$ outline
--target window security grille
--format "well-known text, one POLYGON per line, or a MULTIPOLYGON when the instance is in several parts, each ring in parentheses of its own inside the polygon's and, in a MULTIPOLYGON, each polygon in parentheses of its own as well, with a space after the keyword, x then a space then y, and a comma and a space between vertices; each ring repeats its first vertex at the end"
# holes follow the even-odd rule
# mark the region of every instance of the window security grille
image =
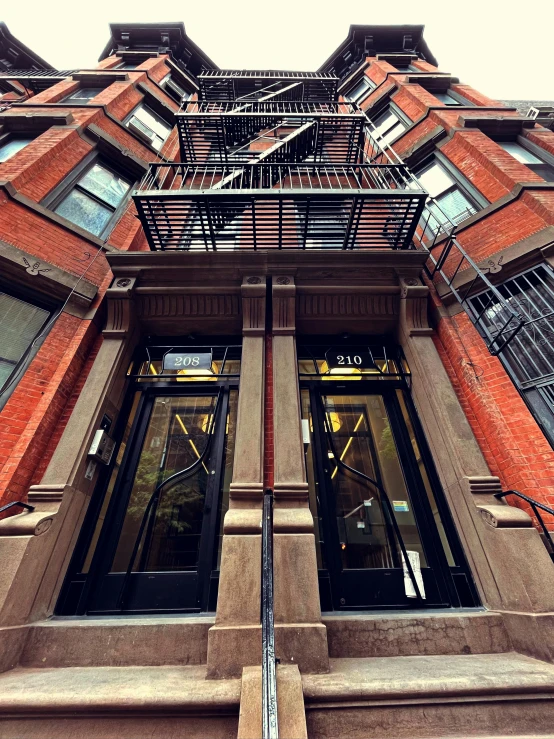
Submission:
MULTIPOLYGON (((554 445, 554 272, 549 265, 543 264, 502 283, 497 289, 509 304, 525 319, 522 327, 499 355, 503 363, 550 442, 554 445)), ((498 333, 507 320, 506 311, 491 292, 487 291, 471 299, 472 307, 481 315, 483 323, 492 334, 498 333)))

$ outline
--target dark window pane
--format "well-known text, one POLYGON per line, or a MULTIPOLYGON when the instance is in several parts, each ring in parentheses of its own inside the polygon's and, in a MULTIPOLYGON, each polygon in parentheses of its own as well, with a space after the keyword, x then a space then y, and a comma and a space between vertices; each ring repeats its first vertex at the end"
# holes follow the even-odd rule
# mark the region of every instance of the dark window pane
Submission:
POLYGON ((58 206, 55 210, 56 213, 88 231, 96 235, 100 235, 110 219, 112 211, 78 190, 73 190, 67 196, 58 206))
POLYGON ((49 315, 48 311, 42 309, 6 294, 0 292, 0 388, 3 386, 28 348, 39 332, 49 315))

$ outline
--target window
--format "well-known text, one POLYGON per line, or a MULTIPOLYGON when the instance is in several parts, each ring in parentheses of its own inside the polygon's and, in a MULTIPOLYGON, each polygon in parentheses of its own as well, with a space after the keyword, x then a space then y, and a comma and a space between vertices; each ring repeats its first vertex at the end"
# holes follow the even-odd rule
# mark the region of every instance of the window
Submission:
POLYGON ((33 139, 29 137, 18 137, 14 138, 11 137, 7 138, 0 139, 0 163, 5 162, 30 143, 33 139))
POLYGON ((476 212, 476 208, 467 196, 462 191, 452 176, 436 160, 415 173, 421 184, 433 199, 427 202, 428 214, 424 214, 423 219, 427 223, 427 227, 434 234, 438 233, 442 227, 448 227, 451 223, 458 224, 476 212))
POLYGON ((458 106, 463 104, 447 92, 434 92, 432 93, 439 101, 448 106, 458 106))
POLYGON ((72 102, 78 104, 87 104, 91 99, 95 97, 101 92, 102 88, 81 88, 64 98, 63 98, 61 102, 72 102))
POLYGON ((103 164, 95 162, 86 171, 73 185, 68 193, 66 192, 53 209, 57 214, 99 237, 105 236, 109 231, 114 219, 114 215, 124 200, 131 187, 131 182, 121 177, 103 164))
POLYGON ((394 64, 395 67, 398 72, 402 72, 406 73, 416 71, 420 71, 416 69, 411 65, 401 64, 394 64))
POLYGON ((400 135, 406 128, 406 126, 392 110, 388 109, 377 117, 373 122, 380 142, 390 143, 400 135))
POLYGON ((6 388, 15 372, 48 319, 51 312, 14 297, 0 290, 0 391, 6 388))
POLYGON ((350 100, 359 104, 367 97, 369 93, 377 87, 365 74, 345 96, 350 100))
POLYGON ((516 142, 498 142, 502 148, 516 159, 527 166, 548 182, 554 182, 554 166, 547 163, 523 146, 516 142))
MULTIPOLYGON (((550 265, 544 264, 524 272, 498 286, 498 290, 511 307, 523 318, 524 324, 499 355, 500 358, 550 442, 554 447, 554 335, 554 273, 550 265)), ((471 299, 472 307, 476 315, 482 316, 485 327, 493 336, 500 335, 510 317, 492 292, 488 291, 471 299)))
POLYGON ((136 133, 142 138, 146 139, 155 150, 160 151, 172 128, 168 123, 159 116, 150 108, 144 104, 142 104, 135 109, 127 121, 126 124, 128 128, 136 133))
POLYGON ((187 100, 191 97, 190 93, 186 92, 183 87, 182 87, 173 79, 171 74, 167 74, 160 82, 160 86, 174 99, 178 100, 179 102, 183 100, 187 100))
POLYGON ((128 62, 123 61, 121 64, 116 67, 116 69, 121 70, 131 71, 136 70, 137 66, 138 66, 138 62, 128 62))

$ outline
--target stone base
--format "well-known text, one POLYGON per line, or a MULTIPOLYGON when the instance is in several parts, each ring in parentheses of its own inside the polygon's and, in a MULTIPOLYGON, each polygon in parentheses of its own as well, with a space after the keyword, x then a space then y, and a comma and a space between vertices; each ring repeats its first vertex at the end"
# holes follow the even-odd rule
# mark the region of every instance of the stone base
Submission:
MULTIPOLYGON (((278 714, 279 735, 280 739, 307 739, 307 732, 301 678, 297 665, 277 665, 277 676, 278 714)), ((261 667, 247 667, 243 669, 238 739, 259 739, 262 735, 262 680, 261 667)))
POLYGON ((332 659, 329 675, 302 675, 309 739, 347 738, 353 739, 408 739, 494 737, 552 737, 554 722, 554 666, 514 653, 507 654, 417 657, 391 657, 367 659, 332 659))
MULTIPOLYGON (((208 679, 221 679, 241 676, 244 667, 261 665, 261 625, 241 626, 215 626, 210 629, 208 636, 208 679)), ((276 655, 283 665, 297 665, 302 673, 326 673, 329 668, 326 629, 323 624, 275 624, 275 637, 276 655)))

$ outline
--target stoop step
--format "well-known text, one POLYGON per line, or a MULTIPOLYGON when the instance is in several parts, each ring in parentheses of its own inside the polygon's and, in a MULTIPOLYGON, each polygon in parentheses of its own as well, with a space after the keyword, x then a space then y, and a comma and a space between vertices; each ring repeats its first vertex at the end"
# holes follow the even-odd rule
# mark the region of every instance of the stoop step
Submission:
POLYGON ((0 675, 0 738, 5 739, 72 739, 83 736, 87 739, 204 739, 237 739, 241 684, 240 679, 212 681, 206 679, 206 666, 170 667, 135 667, 18 668, 0 675))
POLYGON ((436 611, 369 613, 359 614, 323 615, 322 619, 327 628, 330 657, 393 657, 398 656, 476 654, 509 652, 512 648, 501 614, 483 610, 436 611))
POLYGON ((213 616, 180 617, 102 618, 54 619, 30 625, 19 663, 20 667, 82 667, 105 666, 120 667, 136 665, 144 666, 179 665, 201 665, 207 662, 208 629, 216 622, 213 616))
POLYGON ((346 737, 350 739, 432 739, 481 737, 521 739, 531 732, 533 737, 554 737, 554 665, 511 652, 502 654, 420 656, 332 659, 330 674, 302 676, 309 739, 324 739, 346 737))

